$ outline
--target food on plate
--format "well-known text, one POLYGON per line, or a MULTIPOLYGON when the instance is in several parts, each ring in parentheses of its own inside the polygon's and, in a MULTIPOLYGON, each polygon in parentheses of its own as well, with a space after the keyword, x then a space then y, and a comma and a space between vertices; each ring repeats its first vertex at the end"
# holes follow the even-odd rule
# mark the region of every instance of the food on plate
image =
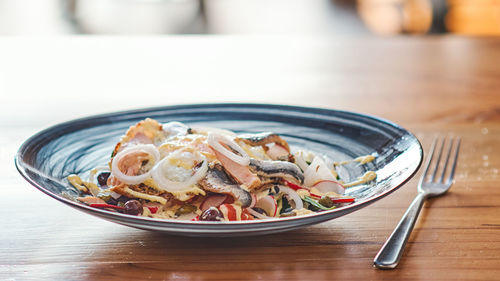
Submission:
POLYGON ((287 141, 279 135, 271 132, 238 134, 224 129, 191 126, 178 122, 161 123, 148 118, 130 127, 113 149, 108 165, 90 170, 86 182, 78 175, 70 175, 66 178, 79 191, 78 201, 89 206, 136 216, 157 218, 202 221, 237 221, 291 217, 331 210, 354 202, 355 198, 345 195, 346 188, 366 183, 376 178, 376 172, 369 171, 355 181, 344 183, 337 172, 339 166, 354 162, 358 165, 364 165, 374 160, 374 155, 361 156, 353 160, 337 162, 309 151, 291 149, 287 141))

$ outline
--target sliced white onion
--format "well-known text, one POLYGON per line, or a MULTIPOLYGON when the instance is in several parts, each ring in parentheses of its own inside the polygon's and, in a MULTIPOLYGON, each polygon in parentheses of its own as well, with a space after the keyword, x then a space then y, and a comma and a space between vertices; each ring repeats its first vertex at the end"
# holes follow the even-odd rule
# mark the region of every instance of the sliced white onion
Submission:
POLYGON ((113 199, 117 199, 121 197, 122 195, 112 191, 111 190, 110 195, 113 199))
POLYGON ((303 172, 305 172, 309 166, 305 160, 304 157, 304 152, 302 151, 298 151, 294 156, 295 160, 295 164, 296 164, 300 167, 303 172))
POLYGON ((247 208, 246 210, 252 215, 260 219, 271 219, 273 218, 266 215, 260 213, 256 211, 251 208, 247 208))
POLYGON ((162 160, 153 168, 152 173, 152 177, 159 187, 169 192, 183 191, 190 188, 201 180, 206 175, 208 168, 208 162, 205 156, 195 150, 192 154, 193 156, 193 160, 198 161, 203 163, 196 171, 194 175, 190 176, 187 180, 183 181, 173 181, 169 179, 165 176, 164 170, 164 166, 169 163, 172 158, 179 158, 180 154, 187 152, 180 150, 170 154, 162 160))
POLYGON ((316 182, 324 180, 330 180, 335 181, 336 179, 322 158, 318 156, 316 156, 308 167, 304 173, 304 185, 308 187, 313 186, 316 182))
POLYGON ((174 121, 170 122, 169 122, 162 125, 163 131, 166 133, 167 137, 181 135, 186 135, 189 128, 189 127, 184 124, 180 122, 174 121))
POLYGON ((325 194, 329 192, 334 192, 340 195, 343 195, 345 191, 345 187, 341 184, 335 181, 329 180, 323 180, 314 184, 313 186, 321 192, 325 194))
POLYGON ((113 158, 112 163, 112 172, 113 176, 117 178, 120 182, 128 184, 138 184, 143 182, 150 177, 151 170, 143 174, 134 176, 128 175, 122 172, 119 168, 119 164, 122 159, 129 154, 133 153, 142 152, 150 154, 153 158, 155 165, 160 157, 158 149, 154 145, 150 144, 139 144, 132 146, 128 147, 121 151, 113 158))
POLYGON ((277 210, 277 203, 275 199, 271 196, 268 195, 263 197, 256 202, 255 207, 257 207, 263 209, 269 216, 274 217, 276 216, 277 210))
POLYGON ((303 208, 303 204, 302 200, 298 194, 297 193, 297 192, 290 188, 282 185, 279 186, 280 192, 282 192, 289 196, 295 203, 295 209, 299 210, 303 208))
POLYGON ((249 165, 250 159, 246 152, 237 144, 229 137, 221 134, 209 133, 207 141, 210 146, 215 150, 219 152, 231 160, 241 165, 245 166, 249 165), (224 147, 221 143, 222 142, 227 145, 232 149, 239 153, 241 155, 238 155, 224 147))

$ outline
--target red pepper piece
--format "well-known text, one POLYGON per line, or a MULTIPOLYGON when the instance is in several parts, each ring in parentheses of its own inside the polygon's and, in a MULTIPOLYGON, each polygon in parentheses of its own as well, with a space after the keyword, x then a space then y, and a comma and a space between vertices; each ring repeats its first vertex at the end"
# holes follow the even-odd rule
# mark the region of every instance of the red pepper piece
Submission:
MULTIPOLYGON (((355 198, 350 198, 348 197, 346 198, 330 197, 333 203, 350 203, 355 201, 355 198)), ((314 198, 315 199, 321 199, 321 196, 313 193, 310 193, 310 197, 314 198)))
POLYGON ((303 187, 299 185, 298 185, 286 180, 284 180, 285 184, 289 187, 295 190, 303 189, 307 189, 303 187))
POLYGON ((331 198, 332 202, 335 203, 350 203, 355 201, 355 198, 331 198))
POLYGON ((225 212, 227 215, 227 219, 230 221, 235 221, 237 220, 236 211, 234 207, 232 205, 228 204, 223 204, 219 207, 220 211, 224 214, 225 212))
POLYGON ((157 213, 158 209, 158 207, 148 206, 147 207, 152 214, 153 214, 157 213))
POLYGON ((310 193, 310 197, 317 199, 321 199, 321 196, 313 193, 310 193))
POLYGON ((242 221, 245 220, 253 220, 253 216, 245 209, 245 211, 244 209, 241 215, 241 219, 242 221))
POLYGON ((199 221, 199 216, 194 217, 196 218, 191 219, 191 221, 199 221))
POLYGON ((99 203, 96 203, 88 205, 91 207, 98 208, 109 208, 123 210, 124 208, 124 207, 108 204, 99 203))

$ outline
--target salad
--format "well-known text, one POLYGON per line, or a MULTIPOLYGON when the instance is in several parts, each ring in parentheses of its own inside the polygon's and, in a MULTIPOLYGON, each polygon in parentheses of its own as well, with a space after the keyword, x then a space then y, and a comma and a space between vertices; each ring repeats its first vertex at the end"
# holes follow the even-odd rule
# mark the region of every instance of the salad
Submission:
POLYGON ((277 134, 269 132, 246 134, 238 134, 224 129, 191 126, 178 122, 161 123, 148 118, 130 127, 113 149, 108 165, 92 169, 85 181, 79 175, 71 174, 66 178, 80 192, 76 200, 91 207, 99 208, 131 215, 165 219, 212 221, 237 221, 297 216, 329 210, 353 203, 355 198, 344 195, 347 188, 374 180, 377 174, 371 170, 353 182, 344 183, 337 173, 337 168, 353 161, 363 165, 376 159, 373 155, 362 156, 350 161, 336 162, 321 155, 302 150, 291 151, 288 142, 277 134))

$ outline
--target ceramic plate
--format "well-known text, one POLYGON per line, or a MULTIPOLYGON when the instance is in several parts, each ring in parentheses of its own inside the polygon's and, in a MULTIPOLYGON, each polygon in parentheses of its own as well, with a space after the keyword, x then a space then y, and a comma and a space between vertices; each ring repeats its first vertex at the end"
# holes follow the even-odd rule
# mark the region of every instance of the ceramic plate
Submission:
POLYGON ((324 109, 274 105, 250 104, 201 104, 163 107, 114 113, 80 119, 60 124, 42 131, 31 137, 21 146, 16 157, 16 166, 23 177, 34 186, 51 197, 83 212, 117 223, 143 229, 162 231, 172 234, 196 236, 234 236, 266 234, 294 229, 334 219, 365 207, 391 193, 411 178, 420 166, 423 154, 421 145, 414 135, 394 123, 374 117, 356 113, 324 109), (161 122, 178 121, 191 125, 207 126, 228 129, 238 132, 255 132, 272 131, 281 135, 288 141, 292 149, 302 148, 323 154, 337 161, 352 159, 362 155, 377 154, 376 160, 366 165, 350 165, 340 171, 341 178, 347 181, 353 180, 370 170, 375 171, 378 178, 370 183, 346 189, 346 194, 357 198, 354 204, 340 208, 311 215, 279 219, 238 222, 211 222, 164 220, 132 216, 89 207, 83 204, 67 199, 66 193, 77 195, 74 189, 65 178, 70 174, 82 174, 97 166, 106 164, 114 147, 129 126, 147 117, 154 118, 161 122))

